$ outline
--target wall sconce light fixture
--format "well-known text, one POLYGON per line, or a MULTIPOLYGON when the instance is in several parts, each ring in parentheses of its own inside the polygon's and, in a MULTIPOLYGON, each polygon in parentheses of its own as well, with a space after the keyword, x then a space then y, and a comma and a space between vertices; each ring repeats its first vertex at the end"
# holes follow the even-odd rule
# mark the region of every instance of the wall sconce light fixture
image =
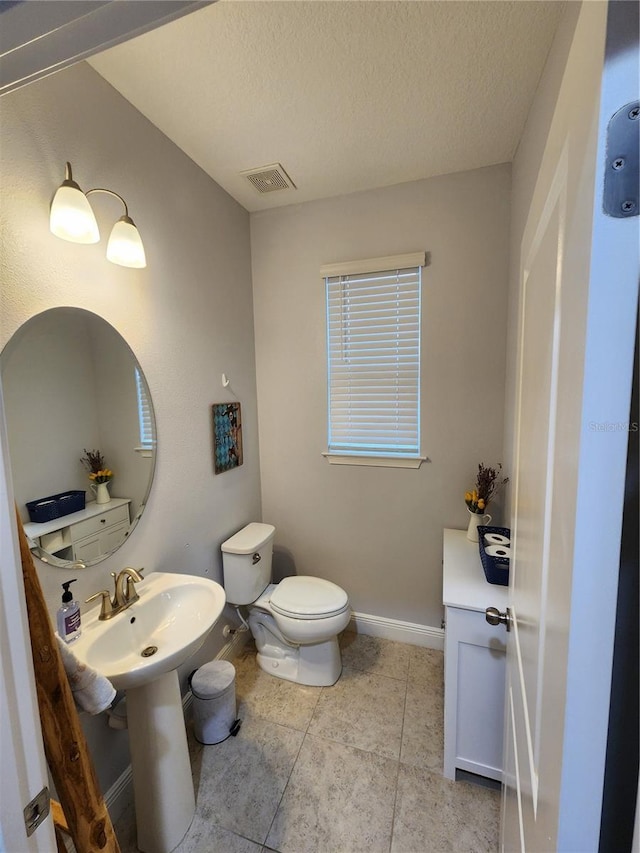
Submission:
POLYGON ((93 193, 106 193, 119 199, 124 207, 124 214, 114 225, 109 238, 106 255, 108 260, 118 265, 135 268, 146 268, 146 259, 143 245, 138 231, 133 221, 129 216, 126 203, 122 197, 113 191, 105 188, 94 188, 84 193, 73 179, 71 165, 67 161, 64 181, 58 189, 51 204, 50 217, 50 229, 53 234, 67 241, 86 244, 99 242, 100 236, 97 222, 87 196, 93 193))

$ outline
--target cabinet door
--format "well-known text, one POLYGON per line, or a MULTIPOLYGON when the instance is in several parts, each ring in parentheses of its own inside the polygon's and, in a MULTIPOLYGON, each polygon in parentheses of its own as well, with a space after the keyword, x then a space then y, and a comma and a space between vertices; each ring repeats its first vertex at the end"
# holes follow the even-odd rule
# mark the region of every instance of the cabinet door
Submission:
POLYGON ((96 534, 81 540, 73 544, 73 559, 85 561, 95 559, 102 555, 100 540, 101 534, 96 534))
POLYGON ((506 632, 504 627, 496 628, 488 625, 482 612, 449 607, 447 611, 446 625, 445 692, 445 775, 454 779, 456 768, 498 780, 502 777, 506 632))
POLYGON ((129 527, 128 522, 123 522, 119 524, 97 532, 94 535, 85 537, 74 544, 73 549, 74 559, 81 560, 94 559, 109 553, 118 547, 125 539, 128 533, 129 527))
POLYGON ((100 536, 101 554, 107 554, 119 547, 128 535, 129 525, 127 521, 102 531, 100 536))

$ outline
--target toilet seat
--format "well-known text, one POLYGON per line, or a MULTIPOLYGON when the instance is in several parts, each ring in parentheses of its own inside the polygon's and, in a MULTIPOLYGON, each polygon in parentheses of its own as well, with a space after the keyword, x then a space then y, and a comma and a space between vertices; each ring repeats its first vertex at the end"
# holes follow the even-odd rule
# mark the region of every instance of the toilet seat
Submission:
POLYGON ((299 619, 310 620, 327 618, 338 615, 349 609, 348 597, 345 591, 335 584, 331 582, 320 578, 308 576, 293 576, 284 578, 275 588, 270 597, 270 607, 274 612, 292 619, 299 619))

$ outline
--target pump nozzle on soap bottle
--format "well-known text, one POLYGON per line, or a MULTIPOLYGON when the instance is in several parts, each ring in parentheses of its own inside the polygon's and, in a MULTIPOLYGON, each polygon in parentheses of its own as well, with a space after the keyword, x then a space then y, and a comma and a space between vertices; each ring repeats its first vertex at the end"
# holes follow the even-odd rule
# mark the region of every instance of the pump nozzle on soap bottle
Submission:
POLYGON ((57 610, 57 626, 59 635, 66 643, 71 643, 81 635, 81 618, 79 602, 73 599, 73 595, 69 588, 71 583, 76 582, 77 579, 73 579, 66 582, 62 583, 63 590, 61 607, 57 610))

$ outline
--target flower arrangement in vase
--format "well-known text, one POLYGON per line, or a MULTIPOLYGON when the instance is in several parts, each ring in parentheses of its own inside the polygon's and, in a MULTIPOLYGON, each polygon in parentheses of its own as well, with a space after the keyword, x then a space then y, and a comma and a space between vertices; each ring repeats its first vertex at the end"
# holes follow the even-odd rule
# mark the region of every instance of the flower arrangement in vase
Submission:
POLYGON ((91 482, 90 487, 94 493, 96 499, 96 503, 107 503, 111 500, 108 490, 108 484, 111 480, 113 476, 113 471, 107 467, 103 456, 99 450, 92 450, 90 451, 85 448, 84 455, 80 460, 82 464, 89 473, 88 477, 91 482))
POLYGON ((486 466, 481 462, 479 465, 474 490, 465 492, 465 502, 470 515, 467 537, 472 541, 477 542, 478 538, 477 528, 479 524, 489 524, 492 518, 486 511, 489 502, 503 486, 509 482, 509 478, 502 476, 502 466, 499 462, 496 468, 486 466))

